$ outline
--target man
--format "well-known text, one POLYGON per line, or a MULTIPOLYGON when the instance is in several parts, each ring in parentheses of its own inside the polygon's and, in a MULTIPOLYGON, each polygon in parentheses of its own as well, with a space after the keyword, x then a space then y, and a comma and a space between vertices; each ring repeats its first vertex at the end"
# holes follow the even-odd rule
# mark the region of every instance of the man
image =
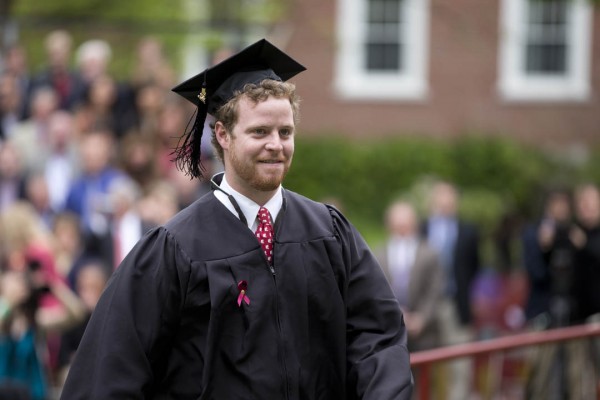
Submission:
POLYGON ((473 282, 479 269, 479 240, 477 231, 474 226, 463 221, 458 218, 458 194, 456 188, 448 182, 436 182, 433 187, 429 201, 430 209, 430 215, 424 227, 424 232, 428 242, 439 254, 441 264, 447 275, 447 284, 445 292, 452 305, 453 313, 457 315, 459 326, 468 327, 472 320, 470 304, 470 295, 473 282))
POLYGON ((215 116, 213 139, 226 171, 213 179, 215 191, 204 196, 163 226, 150 231, 125 259, 112 278, 91 319, 63 391, 63 399, 409 399, 412 389, 405 330, 399 308, 380 268, 360 235, 336 209, 314 202, 281 187, 281 183, 292 161, 298 102, 293 85, 284 81, 305 69, 264 39, 173 89, 198 105, 198 114, 191 132, 187 135, 177 154, 180 167, 184 166, 192 176, 201 177, 200 142, 206 112, 215 116))
POLYGON ((525 227, 522 237, 523 260, 530 286, 525 312, 527 318, 535 326, 540 328, 549 326, 558 327, 571 324, 578 315, 576 300, 577 291, 574 286, 576 253, 580 242, 585 241, 585 236, 573 221, 571 193, 564 189, 553 189, 546 194, 542 209, 543 213, 538 221, 525 227))
MULTIPOLYGON (((453 345, 473 341, 472 322, 472 316, 470 298, 472 286, 479 268, 479 240, 478 233, 475 227, 459 219, 458 214, 458 192, 452 184, 440 181, 433 185, 429 201, 430 209, 430 214, 424 228, 427 241, 431 247, 437 251, 442 268, 445 273, 445 287, 442 301, 438 310, 443 345, 453 345)), ((454 400, 460 400, 468 398, 472 379, 470 360, 465 358, 450 363, 449 370, 451 376, 448 380, 450 384, 448 398, 454 400)))
POLYGON ((44 46, 46 54, 45 66, 34 78, 34 87, 51 87, 57 94, 59 108, 65 110, 73 110, 83 100, 84 88, 82 80, 80 75, 70 67, 73 39, 70 33, 64 30, 54 30, 45 37, 44 46))
POLYGON ((108 195, 111 184, 117 180, 123 178, 123 173, 112 165, 111 160, 115 145, 112 131, 104 127, 100 127, 87 133, 81 138, 79 150, 81 161, 81 172, 79 177, 70 184, 65 202, 65 209, 78 215, 81 219, 83 233, 87 238, 91 235, 104 235, 109 227, 108 215, 110 211, 108 207, 108 195))
POLYGON ((18 119, 23 120, 29 118, 29 108, 30 98, 34 83, 31 75, 29 71, 26 50, 22 45, 16 43, 7 46, 4 52, 2 74, 9 74, 13 76, 17 84, 18 94, 14 100, 18 103, 18 119))
POLYGON ((49 124, 53 113, 57 110, 58 98, 54 90, 49 87, 38 87, 32 92, 31 103, 31 114, 29 119, 21 121, 14 127, 10 141, 15 145, 22 157, 24 169, 28 172, 36 170, 40 165, 40 155, 48 144, 48 136, 49 124))
POLYGON ((389 206, 386 215, 386 225, 389 237, 384 247, 376 251, 377 257, 389 281, 402 309, 408 332, 408 343, 411 351, 416 351, 429 349, 440 346, 441 337, 436 313, 440 305, 444 282, 444 275, 439 263, 437 255, 429 245, 419 237, 419 231, 418 218, 414 209, 411 204, 401 201, 396 201, 389 206))
POLYGON ((600 282, 600 191, 596 185, 588 183, 575 188, 575 216, 582 231, 579 239, 575 230, 570 234, 577 247, 575 263, 575 287, 576 303, 579 307, 577 316, 580 322, 595 316, 596 320, 600 315, 600 293, 598 289, 600 282))
POLYGON ((80 172, 80 161, 78 151, 78 144, 76 139, 75 124, 73 116, 69 113, 65 111, 60 110, 55 112, 49 117, 48 124, 48 145, 44 147, 38 157, 37 163, 41 164, 39 169, 44 171, 44 175, 49 189, 50 203, 54 212, 59 212, 63 210, 70 186, 73 182, 80 172))

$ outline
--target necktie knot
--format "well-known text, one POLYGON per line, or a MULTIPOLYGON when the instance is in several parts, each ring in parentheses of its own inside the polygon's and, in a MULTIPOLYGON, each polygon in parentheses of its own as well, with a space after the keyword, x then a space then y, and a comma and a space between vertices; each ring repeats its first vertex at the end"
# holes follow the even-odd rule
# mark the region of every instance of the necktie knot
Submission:
POLYGON ((255 235, 260 243, 269 264, 272 264, 273 248, 273 231, 271 221, 270 212, 264 207, 260 207, 257 217, 258 219, 258 226, 255 232, 255 235))

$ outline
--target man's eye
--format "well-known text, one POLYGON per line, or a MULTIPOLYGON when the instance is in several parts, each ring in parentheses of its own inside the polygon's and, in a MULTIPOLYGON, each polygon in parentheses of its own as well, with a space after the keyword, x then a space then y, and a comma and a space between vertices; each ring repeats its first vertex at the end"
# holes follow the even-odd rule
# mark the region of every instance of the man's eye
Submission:
POLYGON ((292 135, 293 131, 290 129, 281 129, 280 131, 280 135, 283 136, 288 136, 292 135))
POLYGON ((266 134, 266 130, 262 128, 256 128, 254 131, 255 134, 262 135, 266 134))

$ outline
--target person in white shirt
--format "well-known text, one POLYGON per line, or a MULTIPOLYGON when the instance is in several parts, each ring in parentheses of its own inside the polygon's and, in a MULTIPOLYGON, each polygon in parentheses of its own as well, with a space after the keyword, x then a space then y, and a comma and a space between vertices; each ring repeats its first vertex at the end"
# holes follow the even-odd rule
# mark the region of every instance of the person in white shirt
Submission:
POLYGON ((439 326, 436 311, 441 301, 444 284, 444 275, 439 263, 438 257, 434 250, 419 236, 419 226, 418 217, 412 205, 402 201, 396 201, 389 206, 386 213, 385 221, 388 232, 388 238, 385 245, 375 252, 402 309, 408 332, 408 344, 411 351, 428 349, 439 346, 441 342, 439 326))

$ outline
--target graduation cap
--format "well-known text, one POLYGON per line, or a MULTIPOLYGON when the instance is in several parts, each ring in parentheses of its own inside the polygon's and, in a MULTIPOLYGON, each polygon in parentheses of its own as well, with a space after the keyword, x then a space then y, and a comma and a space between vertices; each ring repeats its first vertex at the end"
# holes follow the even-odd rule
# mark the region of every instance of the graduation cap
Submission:
POLYGON ((196 117, 191 129, 187 129, 174 152, 176 165, 194 177, 202 177, 202 166, 200 161, 201 141, 206 115, 214 113, 231 99, 248 84, 258 84, 266 79, 285 81, 307 69, 265 39, 262 39, 212 67, 176 86, 172 90, 197 106, 196 117))

